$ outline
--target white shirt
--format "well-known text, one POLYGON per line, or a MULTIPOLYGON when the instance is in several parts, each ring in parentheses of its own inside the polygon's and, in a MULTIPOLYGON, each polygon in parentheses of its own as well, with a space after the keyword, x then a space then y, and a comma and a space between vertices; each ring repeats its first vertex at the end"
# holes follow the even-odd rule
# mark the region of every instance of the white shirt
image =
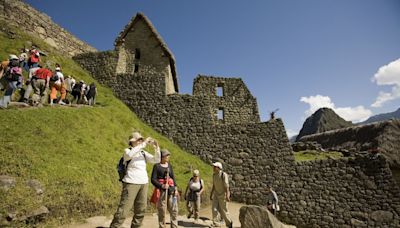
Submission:
POLYGON ((198 191, 200 190, 203 185, 204 187, 204 183, 202 179, 199 180, 201 181, 195 182, 193 181, 195 180, 191 180, 189 183, 189 186, 190 190, 194 191, 198 191))
POLYGON ((64 81, 64 77, 62 73, 58 71, 56 71, 55 74, 57 74, 59 79, 57 81, 53 82, 58 85, 62 85, 60 84, 64 81))
POLYGON ((148 184, 148 176, 146 168, 146 162, 155 163, 153 164, 161 162, 161 158, 160 147, 157 148, 154 156, 144 150, 146 143, 144 142, 132 148, 126 148, 124 154, 124 162, 131 160, 128 165, 127 169, 127 173, 122 181, 126 183, 137 184, 148 184), (146 156, 146 158, 143 157, 146 156))

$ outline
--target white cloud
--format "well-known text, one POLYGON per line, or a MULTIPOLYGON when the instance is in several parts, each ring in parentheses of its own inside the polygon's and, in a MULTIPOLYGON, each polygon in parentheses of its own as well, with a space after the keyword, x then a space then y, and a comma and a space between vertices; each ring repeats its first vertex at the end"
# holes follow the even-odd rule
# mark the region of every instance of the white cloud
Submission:
POLYGON ((383 104, 392 100, 399 99, 400 97, 400 59, 398 59, 388 64, 381 67, 378 70, 375 74, 372 79, 372 81, 377 83, 377 85, 387 85, 392 86, 392 90, 390 93, 386 92, 380 91, 378 96, 375 101, 371 106, 375 108, 380 107, 382 107, 383 104))
POLYGON ((329 96, 316 95, 316 96, 305 97, 301 97, 300 101, 303 102, 308 103, 310 106, 310 108, 304 113, 308 116, 312 114, 317 110, 320 108, 324 107, 331 108, 333 109, 334 105, 329 96))
POLYGON ((368 109, 364 108, 363 106, 349 107, 336 107, 335 105, 328 96, 317 95, 315 96, 305 97, 301 97, 300 101, 309 104, 309 109, 305 111, 305 116, 309 116, 319 109, 325 107, 333 109, 339 116, 348 121, 356 122, 360 122, 365 120, 369 118, 372 114, 372 112, 368 109))
POLYGON ((286 132, 289 139, 294 136, 298 134, 299 132, 300 131, 296 131, 291 129, 286 129, 286 132))

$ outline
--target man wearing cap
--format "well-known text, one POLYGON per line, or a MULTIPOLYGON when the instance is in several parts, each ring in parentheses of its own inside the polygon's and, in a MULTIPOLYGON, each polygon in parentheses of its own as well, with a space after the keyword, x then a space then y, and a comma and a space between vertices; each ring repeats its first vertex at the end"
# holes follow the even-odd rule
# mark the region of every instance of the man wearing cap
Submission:
POLYGON ((160 162, 160 149, 157 142, 153 139, 150 138, 144 139, 139 132, 134 132, 131 136, 129 142, 130 147, 125 149, 123 156, 124 163, 127 167, 126 175, 122 179, 122 190, 120 202, 111 224, 109 228, 121 227, 126 217, 133 207, 134 214, 131 225, 132 228, 140 227, 142 223, 147 205, 148 177, 146 167, 146 163, 156 163, 160 162), (156 152, 154 156, 143 149, 148 144, 152 144, 156 152))
POLYGON ((200 179, 199 172, 197 169, 193 171, 193 177, 191 177, 188 184, 184 194, 185 198, 186 201, 187 199, 187 209, 189 213, 187 217, 190 218, 193 214, 195 220, 198 220, 199 216, 199 212, 201 204, 201 195, 204 190, 203 185, 204 187, 204 183, 202 179, 200 179))
POLYGON ((153 166, 152 175, 151 181, 155 188, 155 193, 160 192, 160 194, 156 201, 157 209, 158 213, 159 227, 161 228, 165 228, 166 210, 167 208, 169 212, 171 219, 171 228, 177 228, 178 226, 177 218, 178 214, 178 204, 177 200, 178 194, 177 184, 174 173, 172 167, 169 163, 170 155, 171 153, 166 149, 161 149, 161 161, 153 166))
POLYGON ((232 228, 232 221, 229 215, 227 204, 230 200, 229 181, 227 173, 222 171, 222 165, 220 162, 216 162, 212 164, 213 166, 213 186, 210 194, 210 198, 212 201, 212 209, 213 223, 215 226, 219 226, 218 213, 223 218, 227 227, 232 228))
POLYGON ((60 91, 61 97, 58 103, 58 104, 65 105, 64 101, 66 96, 66 89, 64 83, 64 75, 62 74, 60 66, 57 66, 55 69, 54 77, 53 75, 54 80, 51 79, 50 88, 51 88, 50 99, 50 105, 53 105, 53 100, 57 98, 57 91, 60 91))

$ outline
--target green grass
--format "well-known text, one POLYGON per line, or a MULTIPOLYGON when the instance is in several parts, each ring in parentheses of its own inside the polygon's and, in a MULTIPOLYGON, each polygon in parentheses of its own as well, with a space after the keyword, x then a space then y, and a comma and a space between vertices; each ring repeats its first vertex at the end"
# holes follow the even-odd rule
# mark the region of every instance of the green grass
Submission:
POLYGON ((321 152, 313 150, 309 150, 311 151, 304 151, 296 152, 294 153, 295 159, 296 162, 311 161, 317 160, 332 159, 338 159, 342 157, 343 157, 342 153, 333 151, 331 152, 321 152))
MULTIPOLYGON (((99 91, 98 104, 94 107, 73 108, 69 107, 52 107, 0 110, 0 127, 1 131, 0 142, 0 175, 8 175, 16 178, 17 182, 15 188, 7 191, 0 189, 0 219, 9 213, 15 213, 21 215, 43 205, 49 208, 51 215, 39 226, 54 226, 67 223, 96 215, 109 215, 115 212, 119 199, 121 187, 116 170, 117 163, 127 145, 128 137, 133 129, 139 130, 145 136, 150 136, 159 141, 161 148, 167 148, 172 152, 171 161, 177 177, 178 184, 183 191, 191 175, 189 171, 190 166, 199 169, 209 193, 211 182, 212 168, 193 155, 187 153, 138 119, 134 113, 120 101, 114 97, 111 90, 96 83, 99 91), (24 183, 30 179, 39 180, 45 188, 43 196, 38 196, 24 183)), ((50 55, 41 60, 50 64, 57 62, 61 64, 65 75, 72 75, 87 82, 96 82, 86 71, 82 69, 72 60, 60 54, 43 42, 18 31, 15 39, 11 39, 0 31, 0 59, 6 59, 8 54, 15 53, 29 40, 50 55)), ((22 226, 23 224, 12 223, 11 226, 22 226)), ((179 207, 184 211, 183 201, 179 207)), ((0 26, 5 26, 4 22, 0 22, 0 26)), ((148 187, 151 195, 152 187, 148 187)), ((152 167, 147 167, 150 173, 152 167)))

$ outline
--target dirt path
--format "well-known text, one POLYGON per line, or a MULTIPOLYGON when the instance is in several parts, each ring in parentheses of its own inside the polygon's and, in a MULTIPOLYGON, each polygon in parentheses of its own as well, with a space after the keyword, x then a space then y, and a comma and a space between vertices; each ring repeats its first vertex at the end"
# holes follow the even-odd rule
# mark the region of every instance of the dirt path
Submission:
MULTIPOLYGON (((179 227, 211 227, 212 222, 211 221, 212 216, 211 215, 211 209, 212 208, 208 207, 204 208, 200 211, 200 218, 197 222, 192 218, 187 220, 186 216, 178 216, 178 223, 179 227)), ((109 227, 113 216, 97 216, 86 219, 86 223, 80 224, 74 224, 66 226, 60 228, 88 228, 105 227, 109 227)), ((233 221, 233 227, 240 227, 239 216, 240 207, 244 206, 242 204, 232 202, 228 204, 228 208, 231 217, 233 221)), ((147 228, 158 227, 158 221, 157 214, 146 214, 143 223, 143 227, 147 228)), ((125 220, 124 227, 129 228, 130 226, 131 218, 125 220)), ((169 221, 169 217, 167 217, 167 221, 169 221)))

